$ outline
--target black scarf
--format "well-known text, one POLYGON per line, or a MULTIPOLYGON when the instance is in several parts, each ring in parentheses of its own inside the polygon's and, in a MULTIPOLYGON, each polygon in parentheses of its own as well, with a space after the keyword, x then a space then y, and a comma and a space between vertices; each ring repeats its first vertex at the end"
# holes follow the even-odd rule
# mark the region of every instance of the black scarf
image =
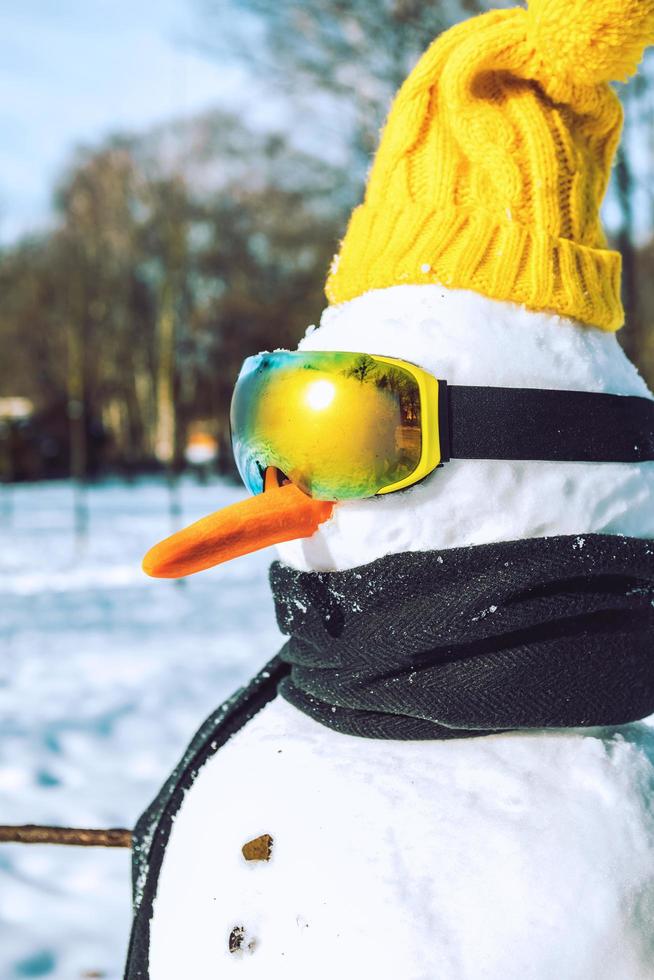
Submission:
POLYGON ((420 739, 461 737, 514 729, 614 725, 639 719, 654 711, 654 542, 617 536, 593 534, 532 539, 439 551, 395 554, 346 572, 300 573, 275 562, 270 571, 280 629, 291 636, 280 655, 292 668, 278 689, 285 698, 314 719, 340 732, 373 738, 420 739))

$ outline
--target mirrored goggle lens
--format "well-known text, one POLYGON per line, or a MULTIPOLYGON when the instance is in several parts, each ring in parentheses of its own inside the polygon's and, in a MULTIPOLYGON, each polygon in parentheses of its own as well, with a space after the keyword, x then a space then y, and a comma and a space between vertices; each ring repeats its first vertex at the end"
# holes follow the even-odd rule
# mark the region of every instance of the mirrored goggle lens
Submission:
POLYGON ((239 473, 251 493, 261 493, 265 468, 275 465, 296 485, 317 499, 332 500, 368 497, 410 476, 419 466, 422 450, 420 389, 410 371, 365 354, 334 352, 277 352, 248 357, 243 366, 232 399, 231 420, 233 449, 239 473))

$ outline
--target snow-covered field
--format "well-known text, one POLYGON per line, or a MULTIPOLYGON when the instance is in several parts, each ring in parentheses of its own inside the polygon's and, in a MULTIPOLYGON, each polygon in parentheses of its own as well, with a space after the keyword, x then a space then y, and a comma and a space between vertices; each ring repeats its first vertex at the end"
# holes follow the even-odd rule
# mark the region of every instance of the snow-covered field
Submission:
MULTIPOLYGON (((149 480, 132 486, 111 482, 89 490, 90 525, 87 543, 76 545, 73 532, 73 489, 64 483, 15 487, 9 499, 0 499, 0 822, 93 826, 132 826, 171 768, 203 718, 281 646, 266 578, 271 552, 249 556, 181 583, 148 580, 140 571, 140 558, 149 546, 171 531, 166 485, 149 480)), ((129 857, 126 851, 38 846, 0 845, 0 978, 46 977, 67 980, 83 977, 120 978, 130 917, 129 857)), ((218 484, 200 487, 186 481, 180 490, 183 524, 242 497, 240 487, 218 484)))

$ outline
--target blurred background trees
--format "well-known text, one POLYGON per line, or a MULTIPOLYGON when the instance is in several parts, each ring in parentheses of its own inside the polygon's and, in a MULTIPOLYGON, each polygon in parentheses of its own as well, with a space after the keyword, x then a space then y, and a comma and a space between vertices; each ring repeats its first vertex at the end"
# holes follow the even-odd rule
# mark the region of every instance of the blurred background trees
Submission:
POLYGON ((32 401, 36 411, 29 422, 23 422, 15 475, 32 478, 117 470, 129 473, 162 464, 179 469, 192 425, 202 423, 226 454, 228 447, 228 409, 232 385, 243 357, 270 344, 294 344, 321 305, 322 279, 346 216, 341 191, 342 177, 334 168, 290 146, 282 135, 248 133, 236 119, 217 112, 174 128, 175 143, 190 147, 182 167, 177 159, 168 166, 163 148, 172 135, 167 129, 132 140, 116 139, 78 154, 56 191, 57 222, 53 231, 5 250, 0 275, 0 398, 19 395, 32 401))
MULTIPOLYGON (((354 203, 361 197, 366 174, 392 95, 433 37, 463 17, 502 4, 471 0, 349 0, 188 0, 195 3, 202 27, 195 42, 215 58, 244 64, 271 95, 270 117, 251 123, 219 109, 135 136, 116 136, 75 154, 54 193, 55 221, 47 231, 4 247, 0 261, 0 478, 81 477, 109 471, 129 474, 160 466, 180 470, 195 439, 217 448, 218 465, 229 468, 228 409, 233 381, 244 356, 271 346, 293 345, 321 312, 325 273, 354 203)), ((654 83, 651 60, 646 60, 641 76, 622 92, 626 113, 626 130, 606 208, 607 225, 624 258, 624 297, 629 321, 620 338, 650 383, 654 384, 654 254, 652 197, 654 156, 654 83)))

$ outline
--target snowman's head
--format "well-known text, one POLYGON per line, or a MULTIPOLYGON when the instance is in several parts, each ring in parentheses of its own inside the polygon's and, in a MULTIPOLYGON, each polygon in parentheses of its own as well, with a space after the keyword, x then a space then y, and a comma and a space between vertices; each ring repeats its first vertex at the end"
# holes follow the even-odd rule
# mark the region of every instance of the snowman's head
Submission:
MULTIPOLYGON (((175 577, 276 542, 282 562, 303 570, 347 569, 392 553, 437 549, 559 534, 608 533, 654 537, 654 463, 529 461, 506 459, 452 459, 420 481, 402 490, 358 500, 340 500, 333 505, 310 498, 293 487, 270 490, 216 514, 154 548, 148 559, 150 574, 175 577)), ((409 361, 452 386, 579 391, 650 398, 647 387, 612 335, 551 314, 532 312, 509 303, 488 299, 470 291, 413 285, 378 290, 325 311, 319 329, 310 328, 299 348, 305 351, 354 351, 409 361)))

